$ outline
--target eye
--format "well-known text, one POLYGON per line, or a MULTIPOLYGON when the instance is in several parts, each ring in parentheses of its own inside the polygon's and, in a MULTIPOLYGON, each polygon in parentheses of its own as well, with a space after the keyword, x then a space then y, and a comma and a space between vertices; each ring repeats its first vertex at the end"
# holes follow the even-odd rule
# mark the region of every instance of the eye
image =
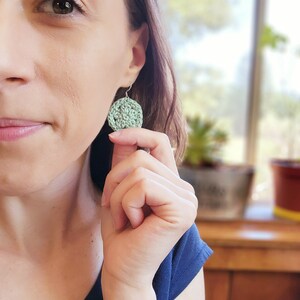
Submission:
POLYGON ((74 4, 70 1, 54 1, 52 4, 53 9, 55 13, 60 14, 67 14, 72 12, 74 8, 74 4))
POLYGON ((63 15, 71 14, 75 10, 79 11, 79 12, 83 13, 83 8, 79 3, 74 0, 49 0, 43 0, 41 4, 38 8, 37 11, 39 12, 43 12, 52 14, 63 15))

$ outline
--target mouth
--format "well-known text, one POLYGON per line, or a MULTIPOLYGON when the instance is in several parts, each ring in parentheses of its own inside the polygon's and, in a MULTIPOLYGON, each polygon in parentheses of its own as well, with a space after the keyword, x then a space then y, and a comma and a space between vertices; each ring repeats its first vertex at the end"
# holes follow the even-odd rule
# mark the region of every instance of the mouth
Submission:
POLYGON ((47 123, 29 120, 17 119, 0 118, 0 142, 3 141, 15 141, 22 138, 26 137, 35 133, 44 127, 47 126, 47 123))

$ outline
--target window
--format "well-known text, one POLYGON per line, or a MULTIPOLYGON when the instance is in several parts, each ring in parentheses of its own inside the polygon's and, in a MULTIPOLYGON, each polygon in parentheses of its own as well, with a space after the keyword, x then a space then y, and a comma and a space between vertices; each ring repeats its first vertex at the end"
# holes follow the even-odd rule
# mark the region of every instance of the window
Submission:
POLYGON ((256 162, 258 170, 256 181, 256 193, 253 198, 262 199, 267 199, 271 197, 272 193, 272 183, 269 162, 271 158, 300 158, 300 142, 299 138, 300 130, 300 124, 298 120, 300 119, 300 36, 298 30, 300 23, 298 14, 300 7, 299 1, 288 0, 284 1, 269 0, 266 5, 265 22, 265 27, 272 46, 266 46, 263 52, 261 83, 261 100, 259 122, 257 138, 256 158, 256 162))
POLYGON ((215 119, 222 128, 226 128, 229 135, 229 141, 225 148, 223 160, 229 163, 250 163, 256 166, 256 181, 253 191, 253 200, 272 201, 272 180, 269 165, 270 159, 276 157, 299 157, 300 139, 295 138, 300 132, 300 125, 297 121, 300 117, 300 68, 300 36, 297 32, 299 22, 297 16, 300 6, 299 1, 253 0, 189 0, 189 4, 181 0, 166 0, 163 7, 171 45, 174 56, 180 94, 186 116, 198 115, 215 119), (263 46, 259 42, 267 35, 270 43, 263 46), (256 107, 253 111, 253 102, 256 107))

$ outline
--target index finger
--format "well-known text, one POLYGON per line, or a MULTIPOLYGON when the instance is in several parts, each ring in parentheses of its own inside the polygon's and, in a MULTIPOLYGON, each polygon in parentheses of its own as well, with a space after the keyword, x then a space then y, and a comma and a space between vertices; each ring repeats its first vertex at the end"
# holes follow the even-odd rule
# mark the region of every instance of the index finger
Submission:
POLYGON ((157 132, 142 128, 128 128, 111 133, 109 136, 111 140, 114 144, 130 146, 134 146, 144 148, 149 148, 150 154, 169 168, 174 172, 178 174, 176 163, 170 141, 167 135, 163 133, 157 132))

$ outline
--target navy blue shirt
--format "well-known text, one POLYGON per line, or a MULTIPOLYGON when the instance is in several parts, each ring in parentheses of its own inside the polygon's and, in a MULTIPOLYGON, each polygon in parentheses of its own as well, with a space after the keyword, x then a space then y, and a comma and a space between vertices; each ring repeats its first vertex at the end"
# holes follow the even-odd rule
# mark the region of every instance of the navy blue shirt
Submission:
MULTIPOLYGON (((197 228, 194 224, 181 238, 161 264, 153 280, 153 287, 156 293, 157 300, 174 300, 189 284, 198 273, 207 259, 212 253, 212 251, 205 242, 201 240, 197 228)), ((101 288, 101 273, 100 273, 92 289, 85 300, 103 300, 101 288)))

